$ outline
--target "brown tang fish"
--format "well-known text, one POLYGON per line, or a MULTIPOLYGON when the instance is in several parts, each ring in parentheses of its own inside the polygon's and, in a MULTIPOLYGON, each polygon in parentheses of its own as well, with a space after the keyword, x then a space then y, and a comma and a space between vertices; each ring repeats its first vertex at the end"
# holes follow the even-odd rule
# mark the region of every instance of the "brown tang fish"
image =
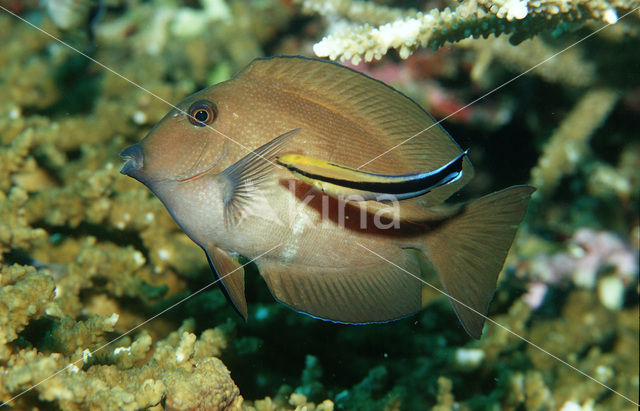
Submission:
MULTIPOLYGON (((121 172, 140 181, 156 194, 185 233, 204 250, 235 309, 246 319, 247 307, 244 292, 244 274, 237 257, 255 258, 259 271, 276 299, 296 310, 318 318, 345 323, 371 323, 391 321, 417 312, 422 306, 421 268, 430 267, 435 269, 466 331, 479 339, 499 273, 534 188, 526 186, 511 187, 446 211, 433 208, 467 183, 475 173, 467 157, 449 135, 414 101, 381 82, 332 62, 299 57, 259 58, 230 80, 195 93, 178 104, 140 142, 125 149, 120 155, 127 160, 121 172), (340 178, 327 194, 313 188, 314 181, 304 181, 286 168, 275 165, 276 158, 288 155, 325 162, 358 180, 358 170, 368 178, 394 184, 376 186, 397 189, 394 178, 385 176, 411 176, 417 181, 433 181, 432 172, 427 180, 418 172, 445 169, 451 174, 431 187, 406 188, 418 196, 393 202, 393 212, 388 212, 390 205, 373 200, 353 201, 340 197, 340 178)), ((317 179, 327 178, 320 169, 317 179)))

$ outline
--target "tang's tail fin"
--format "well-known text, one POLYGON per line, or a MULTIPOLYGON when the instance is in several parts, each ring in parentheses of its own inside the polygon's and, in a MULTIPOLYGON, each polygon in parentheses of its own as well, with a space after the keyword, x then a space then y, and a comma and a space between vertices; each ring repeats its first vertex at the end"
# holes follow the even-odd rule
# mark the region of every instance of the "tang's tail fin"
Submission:
POLYGON ((497 279, 517 230, 526 212, 529 200, 535 188, 528 186, 514 186, 491 194, 469 203, 456 215, 444 221, 425 238, 423 250, 435 268, 461 322, 468 333, 476 339, 480 338, 488 308, 496 287, 497 279))

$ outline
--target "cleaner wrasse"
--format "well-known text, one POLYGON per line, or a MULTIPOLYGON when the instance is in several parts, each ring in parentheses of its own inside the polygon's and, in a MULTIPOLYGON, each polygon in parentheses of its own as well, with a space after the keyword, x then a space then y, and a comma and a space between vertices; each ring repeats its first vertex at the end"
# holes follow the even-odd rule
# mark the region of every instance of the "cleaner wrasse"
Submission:
POLYGON ((436 170, 416 173, 397 175, 378 174, 364 171, 297 154, 288 154, 276 158, 276 162, 290 170, 296 177, 330 195, 348 197, 354 201, 362 201, 393 198, 399 200, 413 198, 427 193, 437 187, 457 181, 462 175, 462 161, 467 152, 466 150, 450 162, 436 170))

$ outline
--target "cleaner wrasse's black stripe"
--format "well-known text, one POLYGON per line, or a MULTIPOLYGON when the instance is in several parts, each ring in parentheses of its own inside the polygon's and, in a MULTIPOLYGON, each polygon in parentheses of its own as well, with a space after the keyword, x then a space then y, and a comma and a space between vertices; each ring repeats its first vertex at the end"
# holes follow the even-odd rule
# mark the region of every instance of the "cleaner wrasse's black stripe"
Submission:
MULTIPOLYGON (((290 164, 282 164, 292 171, 310 179, 320 181, 347 188, 375 193, 396 195, 406 198, 424 194, 433 189, 456 180, 461 176, 464 157, 468 154, 466 150, 449 163, 439 169, 429 172, 399 175, 368 174, 391 180, 383 182, 358 181, 336 178, 308 172, 300 169, 290 164)), ((346 169, 347 168, 339 165, 331 164, 331 165, 346 169)))

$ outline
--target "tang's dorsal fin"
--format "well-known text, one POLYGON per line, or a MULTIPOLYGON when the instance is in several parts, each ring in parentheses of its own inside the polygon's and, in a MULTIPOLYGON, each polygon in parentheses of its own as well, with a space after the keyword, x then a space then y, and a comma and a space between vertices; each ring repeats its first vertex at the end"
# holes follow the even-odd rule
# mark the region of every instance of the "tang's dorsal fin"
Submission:
POLYGON ((212 246, 205 249, 210 266, 222 284, 227 297, 231 302, 236 311, 247 321, 248 316, 248 309, 244 291, 244 269, 240 264, 237 257, 233 257, 218 247, 212 246))
POLYGON ((227 190, 224 197, 224 214, 225 224, 230 227, 236 224, 242 216, 243 211, 249 206, 253 195, 258 191, 259 187, 266 179, 272 167, 276 166, 275 159, 282 149, 289 138, 301 129, 297 128, 283 134, 248 154, 222 172, 221 175, 225 180, 227 190))
MULTIPOLYGON (((324 160, 368 171, 389 174, 401 174, 424 170, 434 170, 459 155, 463 151, 448 134, 421 106, 405 95, 389 86, 362 73, 326 60, 296 56, 277 56, 257 59, 233 78, 250 88, 266 88, 300 98, 307 104, 315 104, 320 111, 330 112, 353 127, 346 129, 336 123, 323 125, 322 132, 314 134, 314 130, 305 130, 307 137, 320 140, 332 149, 331 156, 324 160)), ((456 182, 438 187, 419 199, 424 207, 438 204, 463 187, 473 176, 474 172, 469 160, 466 156, 463 163, 463 176, 456 182)), ((290 113, 302 116, 308 113, 297 112, 297 106, 288 108, 290 113)))

